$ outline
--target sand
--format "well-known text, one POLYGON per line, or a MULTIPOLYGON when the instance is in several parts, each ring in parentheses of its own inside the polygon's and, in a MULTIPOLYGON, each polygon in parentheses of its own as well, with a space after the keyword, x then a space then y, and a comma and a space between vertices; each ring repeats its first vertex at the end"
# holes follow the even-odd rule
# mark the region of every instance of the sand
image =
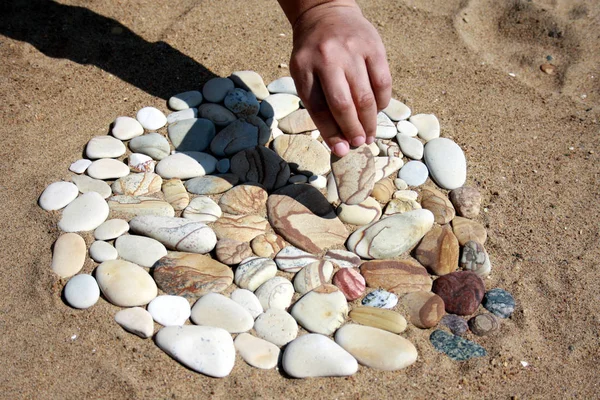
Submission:
MULTIPOLYGON (((216 380, 195 373, 176 363, 149 341, 124 332, 112 319, 118 309, 103 300, 86 312, 69 308, 60 297, 65 283, 50 272, 52 244, 60 234, 56 226, 60 212, 44 212, 35 202, 47 184, 69 177, 68 165, 81 157, 85 143, 94 136, 105 134, 116 116, 133 116, 140 107, 151 105, 166 110, 166 99, 175 93, 198 88, 208 77, 229 75, 234 70, 254 69, 268 82, 289 72, 278 65, 288 62, 292 41, 290 28, 274 0, 238 1, 70 1, 66 4, 10 0, 0 6, 1 127, 0 220, 1 253, 0 284, 0 398, 279 398, 593 398, 598 396, 600 293, 597 281, 600 240, 600 167, 599 158, 600 53, 598 49, 600 3, 592 0, 476 1, 445 0, 361 1, 365 15, 376 25, 386 45, 393 78, 394 96, 418 112, 434 113, 440 118, 443 136, 452 138, 467 152, 469 184, 481 189, 485 209, 478 218, 488 229, 487 247, 494 269, 486 285, 512 291, 518 303, 517 310, 496 335, 475 339, 489 351, 489 357, 456 363, 433 349, 427 339, 431 331, 410 327, 405 334, 419 350, 418 362, 404 371, 384 372, 363 368, 354 377, 298 380, 286 378, 277 370, 263 371, 247 366, 239 357, 230 377, 216 380), (550 55, 557 74, 548 76, 539 69, 550 55), (9 10, 13 3, 29 4, 24 11, 9 10)), ((88 259, 83 272, 90 273, 95 265, 88 259)), ((93 237, 84 235, 89 246, 93 237)))

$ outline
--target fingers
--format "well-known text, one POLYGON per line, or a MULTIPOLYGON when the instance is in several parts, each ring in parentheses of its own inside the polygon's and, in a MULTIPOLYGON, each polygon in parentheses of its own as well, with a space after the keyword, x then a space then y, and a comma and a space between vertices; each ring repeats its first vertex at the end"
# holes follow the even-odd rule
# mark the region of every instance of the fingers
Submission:
POLYGON ((366 64, 370 82, 376 100, 378 112, 387 107, 391 98, 391 92, 392 82, 388 63, 386 57, 385 49, 383 47, 366 58, 366 64))
POLYGON ((376 99, 371 86, 370 79, 365 63, 362 58, 352 65, 354 65, 354 69, 346 72, 346 77, 351 90, 354 104, 361 124, 366 136, 366 143, 369 144, 375 140, 377 123, 377 112, 378 112, 376 99))

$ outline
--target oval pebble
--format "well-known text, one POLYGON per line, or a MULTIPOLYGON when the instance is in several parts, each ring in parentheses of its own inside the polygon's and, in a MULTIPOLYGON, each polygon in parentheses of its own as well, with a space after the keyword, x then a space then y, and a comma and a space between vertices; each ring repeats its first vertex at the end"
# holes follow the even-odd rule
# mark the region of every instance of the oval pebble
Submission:
POLYGON ((286 76, 287 77, 282 77, 275 80, 268 84, 267 87, 270 93, 286 93, 298 96, 296 88, 295 83, 292 77, 286 76))
POLYGON ((166 117, 161 111, 154 107, 144 107, 138 111, 135 118, 139 121, 143 128, 152 131, 157 130, 161 128, 166 125, 167 121, 166 117))
POLYGON ((325 284, 309 292, 297 301, 292 308, 291 314, 301 326, 310 332, 319 333, 326 335, 330 335, 344 323, 348 313, 348 305, 345 296, 336 286, 325 284))
POLYGON ((252 259, 243 260, 235 270, 235 276, 234 280, 236 285, 243 289, 247 289, 251 291, 255 291, 260 286, 276 275, 277 271, 277 267, 274 261, 268 258, 250 258, 252 259))
POLYGON ((178 121, 168 126, 168 134, 172 144, 177 151, 204 151, 209 145, 216 133, 216 129, 213 122, 204 118, 196 118, 178 121))
POLYGON ((51 267, 54 272, 63 279, 77 274, 82 268, 84 264, 86 255, 86 245, 84 239, 75 233, 65 233, 58 238, 54 245, 51 267))
POLYGON ((398 334, 407 329, 407 322, 405 318, 395 311, 383 309, 375 307, 356 307, 350 312, 350 316, 355 323, 380 329, 398 334))
POLYGON ((129 167, 121 161, 115 159, 109 158, 103 158, 95 161, 89 166, 87 170, 87 174, 91 177, 95 179, 105 180, 116 179, 126 176, 130 173, 129 167))
POLYGON ((348 301, 352 301, 357 299, 363 295, 366 289, 365 279, 357 270, 350 268, 342 268, 333 276, 333 284, 340 289, 348 301))
POLYGON ((215 222, 222 214, 221 210, 217 203, 209 197, 205 196, 199 196, 192 199, 189 204, 184 210, 182 216, 187 219, 202 222, 215 222))
POLYGON ((114 239, 120 236, 129 231, 129 225, 127 221, 122 219, 111 219, 104 222, 94 230, 94 235, 95 239, 103 241, 110 240, 114 239))
POLYGON ((115 242, 115 247, 120 257, 125 260, 139 265, 148 268, 152 267, 156 261, 167 255, 167 251, 164 245, 157 240, 148 237, 135 235, 122 235, 117 238, 115 242))
POLYGON ((170 124, 183 120, 197 118, 199 110, 196 108, 188 108, 182 110, 173 112, 167 115, 167 123, 170 124))
POLYGON ((135 152, 145 154, 156 160, 161 160, 170 155, 170 145, 166 138, 160 134, 155 132, 153 133, 149 133, 145 135, 133 138, 129 143, 129 146, 132 152, 135 152))
POLYGON ((231 79, 227 78, 216 77, 211 79, 204 84, 202 91, 202 93, 206 101, 214 103, 219 103, 223 101, 227 93, 235 87, 234 83, 231 79))
POLYGON ((475 335, 480 336, 485 336, 493 333, 499 329, 499 322, 497 317, 493 314, 481 314, 471 318, 468 322, 469 328, 475 335))
POLYGON ((324 260, 320 260, 312 263, 301 269, 295 276, 293 281, 295 290, 300 294, 304 294, 330 281, 333 273, 333 265, 330 261, 324 260))
POLYGON ((236 333, 245 332, 253 328, 254 323, 254 319, 246 309, 237 303, 221 294, 215 293, 208 293, 196 301, 191 311, 191 318, 194 323, 198 325, 219 327, 230 333, 236 333))
POLYGON ((112 195, 112 191, 110 186, 102 180, 94 179, 88 176, 84 175, 77 175, 71 177, 72 182, 76 185, 80 193, 97 192, 104 200, 112 195))
POLYGON ((365 296, 361 303, 365 306, 382 308, 386 309, 390 309, 396 306, 398 302, 398 297, 394 294, 389 292, 382 289, 378 289, 371 292, 365 296))
POLYGON ((203 98, 202 94, 198 91, 188 91, 181 93, 177 94, 169 98, 168 105, 171 109, 176 110, 184 110, 189 108, 196 107, 202 103, 203 98))
POLYGON ((144 130, 143 126, 135 119, 130 117, 125 116, 121 116, 116 118, 113 124, 111 132, 114 137, 120 140, 128 140, 134 138, 143 134, 144 130))
POLYGON ((423 158, 424 147, 422 143, 417 139, 409 136, 403 135, 398 135, 398 140, 402 153, 409 158, 415 160, 419 160, 423 158))
POLYGON ((431 114, 417 114, 410 117, 409 121, 417 127, 419 137, 427 142, 440 136, 440 126, 439 121, 435 115, 431 114))
POLYGON ((271 369, 276 367, 279 358, 280 352, 279 348, 273 344, 261 339, 246 333, 242 333, 236 337, 234 344, 236 349, 245 362, 254 367, 262 369, 271 369))
POLYGON ((402 120, 404 121, 399 121, 397 124, 397 129, 400 135, 406 136, 413 137, 417 136, 418 132, 418 130, 416 126, 410 122, 408 121, 402 120))
POLYGON ((59 181, 61 182, 55 182, 47 186, 40 196, 39 200, 39 204, 41 208, 48 211, 61 209, 76 199, 79 193, 77 186, 72 183, 59 181))
POLYGON ((239 304, 247 310, 252 316, 255 319, 263 313, 263 308, 258 299, 254 293, 246 289, 242 289, 238 288, 231 293, 230 298, 234 301, 239 304))
POLYGON ((122 141, 110 136, 96 136, 89 140, 86 146, 86 156, 91 159, 110 158, 117 158, 126 153, 126 148, 122 141))
POLYGON ((258 316, 254 324, 254 328, 258 336, 263 339, 280 347, 285 345, 295 339, 298 333, 298 326, 295 319, 287 312, 283 310, 275 308, 271 308, 258 316))
POLYGON ((101 263, 105 261, 113 260, 117 259, 119 255, 117 251, 114 246, 107 242, 101 240, 97 240, 90 245, 89 252, 90 257, 96 262, 101 263))
POLYGON ((157 296, 158 290, 156 284, 152 278, 144 269, 137 265, 127 261, 121 260, 110 260, 102 263, 98 266, 95 273, 98 284, 105 298, 113 304, 122 307, 128 307, 141 306, 147 304, 157 296))
POLYGON ((191 151, 189 152, 177 153, 160 160, 155 169, 158 174, 163 178, 169 179, 173 178, 188 179, 202 176, 213 173, 216 168, 217 159, 206 153, 191 151))
POLYGON ((191 308, 187 299, 180 296, 166 295, 156 296, 148 305, 147 309, 154 321, 164 326, 177 326, 184 325, 191 314, 191 308))
POLYGON ((410 186, 418 187, 425 183, 428 177, 429 173, 427 166, 423 163, 419 161, 409 161, 401 168, 397 176, 404 181, 410 186))
POLYGON ((403 103, 396 99, 392 98, 387 106, 382 112, 386 114, 391 120, 396 121, 405 120, 409 118, 411 114, 411 109, 403 103))
POLYGON ((68 281, 64 289, 64 297, 67 303, 71 306, 78 309, 86 309, 94 305, 98 301, 100 294, 100 290, 96 281, 91 275, 81 274, 73 277, 68 281))
POLYGON ((63 210, 61 219, 58 223, 58 228, 66 232, 90 231, 95 229, 105 221, 109 213, 109 208, 107 202, 103 199, 101 195, 95 192, 90 192, 83 194, 73 201, 63 210))
POLYGON ((154 322, 150 313, 143 308, 138 307, 124 309, 116 313, 114 318, 117 323, 126 330, 144 339, 151 337, 154 332, 154 322))
POLYGON ((424 155, 424 160, 434 181, 443 189, 453 190, 463 186, 466 180, 467 169, 465 156, 461 148, 456 143, 449 139, 445 138, 438 138, 429 141, 425 146, 424 155))
POLYGON ((294 287, 290 281, 280 276, 275 276, 264 283, 256 289, 255 293, 261 304, 265 310, 273 307, 285 310, 290 306, 292 298, 294 294, 294 287))

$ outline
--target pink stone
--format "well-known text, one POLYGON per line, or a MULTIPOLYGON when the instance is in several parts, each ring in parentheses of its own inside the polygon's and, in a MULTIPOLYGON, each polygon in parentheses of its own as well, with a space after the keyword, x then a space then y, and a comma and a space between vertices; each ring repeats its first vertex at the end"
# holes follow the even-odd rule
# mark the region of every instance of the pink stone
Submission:
POLYGON ((333 276, 333 284, 339 288, 349 302, 357 299, 363 295, 365 291, 366 285, 364 277, 356 270, 351 268, 342 268, 333 276))

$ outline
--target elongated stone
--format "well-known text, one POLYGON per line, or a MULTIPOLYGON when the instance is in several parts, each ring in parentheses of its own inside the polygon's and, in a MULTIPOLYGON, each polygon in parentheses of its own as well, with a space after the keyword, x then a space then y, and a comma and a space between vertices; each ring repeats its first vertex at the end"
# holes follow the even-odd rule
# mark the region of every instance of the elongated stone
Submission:
POLYGON ((117 249, 112 245, 110 243, 98 240, 91 244, 89 248, 89 252, 90 258, 99 263, 110 260, 116 260, 119 256, 117 249))
POLYGON ((292 309, 291 314, 301 326, 310 332, 319 333, 326 335, 330 335, 343 324, 348 314, 348 305, 345 296, 336 286, 325 284, 306 294, 296 302, 292 309))
POLYGON ((236 186, 224 193, 219 200, 219 205, 224 213, 236 215, 246 215, 253 214, 261 216, 266 216, 266 203, 268 196, 267 192, 264 188, 257 184, 244 184, 236 186))
POLYGON ((345 157, 339 158, 334 155, 331 156, 331 167, 339 198, 343 203, 351 205, 363 202, 370 194, 374 187, 376 170, 374 157, 368 147, 363 145, 355 149, 351 149, 345 157))
POLYGON ((167 256, 163 257, 156 262, 153 269, 153 276, 159 288, 167 294, 182 296, 188 298, 195 298, 211 292, 221 292, 231 285, 233 280, 233 273, 229 267, 207 256, 193 253, 177 252, 169 252, 167 256))
POLYGON ((356 358, 360 364, 377 369, 389 371, 393 371, 405 368, 416 362, 418 355, 416 348, 410 341, 398 335, 379 329, 371 327, 351 324, 347 324, 336 332, 335 337, 335 341, 342 347, 356 358))
POLYGON ((212 123, 218 127, 225 127, 237 120, 237 116, 225 107, 219 104, 210 103, 206 103, 201 105, 198 109, 198 117, 206 119, 212 121, 212 123))
POLYGON ((143 267, 149 268, 153 266, 156 261, 167 255, 167 251, 163 244, 154 239, 143 236, 133 235, 124 235, 117 238, 115 242, 115 247, 120 257, 124 260, 132 262, 143 267))
POLYGON ((262 257, 267 257, 272 258, 281 250, 286 246, 286 241, 278 235, 271 233, 266 233, 258 236, 252 239, 251 243, 252 250, 257 256, 262 257))
POLYGON ((182 216, 187 219, 206 223, 215 221, 223 215, 220 208, 210 197, 204 196, 199 196, 194 198, 193 198, 183 212, 182 216))
POLYGON ((425 268, 413 260, 406 259, 398 261, 386 260, 369 261, 362 264, 360 269, 369 287, 379 287, 397 294, 408 293, 418 291, 430 291, 432 283, 431 279, 425 268))
POLYGON ((377 123, 376 138, 387 139, 393 138, 396 135, 397 131, 395 124, 391 120, 385 113, 379 112, 377 115, 377 123))
POLYGON ((168 105, 171 109, 176 110, 183 110, 198 106, 203 100, 202 94, 198 91, 188 91, 180 93, 170 97, 168 101, 168 105))
POLYGON ((268 258, 250 258, 242 261, 236 269, 235 272, 235 282, 238 287, 254 291, 261 285, 275 276, 277 272, 277 267, 274 261, 268 258))
POLYGON ((421 191, 422 196, 421 203, 422 208, 430 210, 433 213, 435 222, 441 225, 449 223, 455 216, 455 210, 448 197, 438 190, 430 187, 426 187, 421 191))
POLYGON ((427 329, 436 326, 445 313, 444 302, 439 296, 433 293, 420 291, 421 292, 416 292, 410 293, 403 297, 402 302, 408 311, 410 320, 411 323, 419 328, 427 329))
POLYGON ((138 216, 152 216, 173 217, 175 214, 173 207, 167 202, 152 197, 121 195, 117 195, 108 199, 108 206, 113 216, 114 215, 121 216, 128 219, 138 216))
POLYGON ((397 334, 402 332, 407 328, 407 323, 404 317, 398 313, 394 311, 373 307, 356 307, 349 314, 351 319, 355 322, 359 324, 385 330, 397 334))
POLYGON ((468 219, 463 217, 455 217, 452 222, 453 231, 458 240, 460 245, 463 246, 469 241, 474 241, 483 245, 487 238, 487 232, 484 226, 477 222, 468 219))
POLYGON ((161 190, 162 182, 162 178, 156 174, 149 172, 151 173, 143 173, 131 174, 125 177, 120 178, 113 183, 112 188, 113 193, 120 195, 140 196, 157 192, 161 190))
POLYGON ((131 262, 120 260, 111 260, 104 262, 97 267, 95 274, 98 284, 105 298, 113 304, 122 307, 130 307, 141 306, 147 304, 158 295, 158 290, 156 284, 150 275, 141 267, 131 262))
POLYGON ((459 246, 458 241, 454 235, 449 225, 445 225, 441 227, 436 225, 426 234, 415 250, 415 258, 436 275, 441 276, 452 272, 457 269, 459 257, 459 246))
POLYGON ((85 175, 75 175, 71 177, 71 181, 76 185, 80 193, 97 192, 104 200, 112 195, 112 191, 110 186, 102 180, 94 179, 89 177, 85 175))
POLYGON ((283 118, 279 120, 278 127, 285 133, 292 134, 296 134, 309 131, 313 131, 317 128, 309 114, 306 109, 300 109, 295 111, 283 118))
POLYGON ((255 215, 237 215, 223 214, 213 225, 213 229, 218 239, 229 238, 245 242, 249 242, 257 236, 261 234, 264 234, 268 226, 268 221, 262 217, 255 215))
POLYGON ((290 314, 283 310, 276 308, 270 308, 260 315, 256 319, 254 328, 258 336, 278 346, 283 346, 296 338, 298 333, 298 326, 295 320, 290 314))
POLYGON ((288 164, 273 151, 263 146, 258 146, 254 148, 241 151, 231 158, 231 172, 237 176, 243 184, 248 182, 261 184, 268 192, 285 186, 290 176, 290 169, 288 164))
POLYGON ((187 181, 185 184, 186 189, 191 193, 201 195, 211 195, 223 193, 231 189, 238 181, 237 175, 229 174, 224 174, 220 175, 210 175, 193 178, 187 181))
POLYGON ((251 329, 254 324, 254 319, 246 309, 229 298, 219 293, 207 293, 197 300, 191 310, 191 320, 198 325, 219 327, 224 329, 231 333, 236 333, 245 332, 251 329))
POLYGON ((409 121, 417 128, 419 137, 427 142, 440 136, 440 126, 439 121, 435 115, 431 114, 417 114, 410 117, 409 121))
POLYGON ((246 333, 242 333, 236 337, 234 344, 237 351, 244 360, 245 362, 254 367, 261 369, 271 369, 276 367, 279 358, 280 352, 279 348, 273 344, 261 339, 246 333))
POLYGON ((187 108, 185 109, 173 112, 167 115, 167 122, 168 124, 172 124, 181 120, 197 118, 198 116, 198 109, 194 108, 187 108))
POLYGON ((349 268, 358 267, 362 262, 359 256, 351 252, 344 250, 328 250, 324 256, 324 258, 330 261, 334 264, 341 268, 349 268))
POLYGON ((449 356, 453 361, 464 361, 476 357, 483 357, 487 355, 486 350, 482 347, 474 342, 468 340, 441 330, 435 330, 430 336, 430 341, 434 347, 438 352, 442 352, 449 356))
POLYGON ((275 260, 279 269, 286 272, 297 272, 311 263, 319 261, 319 258, 309 253, 292 246, 287 246, 277 253, 275 260))
POLYGON ((76 233, 64 233, 56 241, 54 245, 51 267, 54 273, 55 273, 62 278, 67 278, 76 274, 81 270, 84 264, 86 256, 86 245, 84 239, 76 233))
POLYGON ((298 272, 294 278, 294 287, 296 291, 301 294, 304 294, 330 281, 333 273, 333 266, 331 262, 324 260, 320 260, 307 265, 298 272))
POLYGON ((171 179, 163 182, 162 189, 166 201, 177 211, 185 209, 188 205, 190 201, 189 195, 183 183, 180 179, 171 179))
POLYGON ((279 276, 275 276, 265 282, 256 289, 255 293, 264 309, 267 310, 270 308, 277 308, 285 310, 290 306, 292 298, 294 294, 294 289, 292 283, 288 280, 279 276))

